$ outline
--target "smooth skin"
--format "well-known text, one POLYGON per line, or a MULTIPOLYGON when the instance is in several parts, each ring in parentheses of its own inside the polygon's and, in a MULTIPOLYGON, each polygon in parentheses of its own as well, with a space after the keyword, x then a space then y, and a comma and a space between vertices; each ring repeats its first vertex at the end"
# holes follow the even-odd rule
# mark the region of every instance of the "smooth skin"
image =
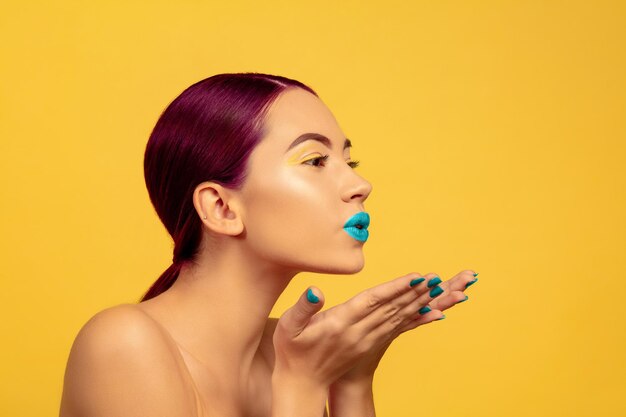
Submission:
POLYGON ((272 104, 267 115, 265 135, 250 157, 245 185, 237 191, 210 181, 197 185, 192 199, 204 227, 201 245, 196 262, 184 265, 175 284, 166 292, 146 302, 114 306, 97 314, 85 324, 77 336, 67 362, 60 417, 97 416, 120 417, 143 415, 156 417, 227 416, 266 417, 322 417, 328 402, 331 417, 374 416, 372 381, 377 366, 390 343, 402 333, 441 318, 444 311, 465 299, 464 289, 474 278, 474 271, 466 270, 439 285, 444 291, 433 300, 426 285, 434 273, 424 275, 425 281, 412 287, 408 284, 422 275, 413 272, 362 292, 344 303, 320 312, 325 300, 320 288, 311 288, 320 301, 311 303, 304 292, 298 301, 277 320, 268 317, 273 306, 293 276, 302 271, 342 274, 354 274, 364 268, 363 243, 351 238, 342 228, 347 218, 364 209, 364 203, 373 187, 350 167, 350 148, 344 148, 345 136, 333 116, 320 99, 302 89, 288 89, 272 104), (289 144, 303 133, 318 133, 330 139, 330 147, 311 139, 288 150, 289 144), (421 316, 417 311, 428 304, 433 310, 421 316))

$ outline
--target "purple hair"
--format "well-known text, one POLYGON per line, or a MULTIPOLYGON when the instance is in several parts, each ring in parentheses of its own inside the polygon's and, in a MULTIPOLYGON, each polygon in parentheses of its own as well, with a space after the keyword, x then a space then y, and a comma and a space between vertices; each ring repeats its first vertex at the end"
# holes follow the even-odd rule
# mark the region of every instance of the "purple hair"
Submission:
POLYGON ((173 263, 158 279, 140 301, 151 299, 170 288, 176 280, 183 264, 193 259, 197 252, 201 239, 201 222, 195 210, 192 199, 193 193, 197 185, 206 181, 214 181, 226 187, 236 189, 241 187, 245 179, 248 158, 263 136, 264 130, 263 122, 268 108, 285 89, 300 88, 318 96, 311 88, 295 80, 279 76, 255 73, 237 73, 233 74, 219 74, 195 83, 182 92, 164 111, 157 122, 148 141, 144 158, 144 171, 146 184, 151 201, 159 217, 174 240, 173 263))

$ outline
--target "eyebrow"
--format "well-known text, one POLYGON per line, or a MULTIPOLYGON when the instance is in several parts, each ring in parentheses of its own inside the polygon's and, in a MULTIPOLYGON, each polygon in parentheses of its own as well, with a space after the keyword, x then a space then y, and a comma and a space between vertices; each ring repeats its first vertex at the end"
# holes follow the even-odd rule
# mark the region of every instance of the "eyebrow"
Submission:
MULTIPOLYGON (((328 148, 332 148, 331 142, 328 138, 323 135, 316 133, 304 133, 294 140, 289 146, 286 151, 287 153, 291 149, 303 142, 310 140, 314 140, 319 142, 323 144, 328 148)), ((343 149, 350 148, 352 147, 351 141, 347 138, 344 143, 343 149)))

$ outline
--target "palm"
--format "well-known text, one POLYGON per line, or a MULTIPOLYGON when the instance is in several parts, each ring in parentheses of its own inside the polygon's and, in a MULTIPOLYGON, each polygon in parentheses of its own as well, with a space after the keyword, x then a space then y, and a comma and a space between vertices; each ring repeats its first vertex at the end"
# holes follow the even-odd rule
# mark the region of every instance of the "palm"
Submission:
MULTIPOLYGON (((423 315, 418 315, 417 319, 410 321, 403 326, 385 342, 381 345, 363 355, 358 362, 338 379, 335 383, 342 383, 353 382, 363 380, 371 380, 378 365, 384 354, 390 345, 400 334, 436 320, 440 315, 436 311, 444 311, 454 306, 461 301, 465 301, 465 296, 463 292, 470 281, 474 280, 474 275, 468 275, 467 271, 463 271, 452 278, 439 284, 444 291, 441 295, 429 302, 428 305, 432 311, 423 315)), ((428 280, 437 276, 437 274, 430 273, 423 276, 428 280)))

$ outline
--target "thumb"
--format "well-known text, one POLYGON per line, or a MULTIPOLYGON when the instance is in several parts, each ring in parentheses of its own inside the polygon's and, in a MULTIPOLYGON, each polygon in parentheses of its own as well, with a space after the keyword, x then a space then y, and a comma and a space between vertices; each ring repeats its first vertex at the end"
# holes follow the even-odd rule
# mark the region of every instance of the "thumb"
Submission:
POLYGON ((296 304, 289 308, 281 317, 280 319, 282 327, 294 336, 296 336, 300 334, 308 324, 313 316, 323 308, 324 300, 323 295, 320 290, 314 287, 310 287, 301 295, 296 304))

